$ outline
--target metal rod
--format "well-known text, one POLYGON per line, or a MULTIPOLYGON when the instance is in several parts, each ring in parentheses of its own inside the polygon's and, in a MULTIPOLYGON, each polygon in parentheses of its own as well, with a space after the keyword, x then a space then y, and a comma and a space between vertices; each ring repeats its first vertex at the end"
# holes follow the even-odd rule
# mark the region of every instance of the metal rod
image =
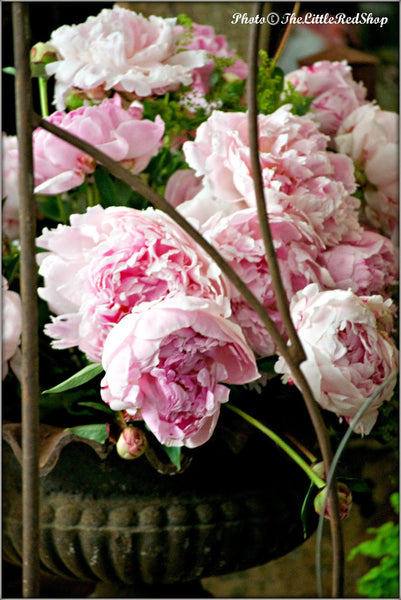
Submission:
POLYGON ((20 289, 22 304, 22 361, 21 378, 22 400, 22 522, 23 528, 22 551, 23 564, 22 569, 22 590, 24 598, 39 597, 39 554, 38 550, 39 528, 39 478, 38 455, 39 429, 39 381, 37 284, 37 271, 35 247, 36 229, 36 212, 33 191, 32 118, 33 111, 31 78, 29 57, 30 47, 29 3, 15 2, 12 7, 14 44, 16 116, 19 154, 19 206, 21 257, 20 272, 20 289))

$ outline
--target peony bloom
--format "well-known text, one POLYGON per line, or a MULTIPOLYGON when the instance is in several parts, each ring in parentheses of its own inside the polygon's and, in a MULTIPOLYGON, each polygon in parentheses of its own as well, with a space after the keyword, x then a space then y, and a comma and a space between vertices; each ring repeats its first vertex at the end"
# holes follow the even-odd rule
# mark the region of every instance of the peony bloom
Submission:
POLYGON ((115 5, 112 9, 104 9, 96 16, 89 17, 82 25, 63 26, 54 31, 49 42, 56 50, 59 60, 49 64, 46 68, 48 74, 56 77, 55 104, 58 109, 64 109, 66 97, 73 91, 85 91, 89 96, 105 97, 107 90, 114 90, 131 93, 139 97, 143 97, 164 92, 177 87, 181 84, 191 85, 193 69, 204 66, 207 62, 206 52, 202 50, 178 50, 180 38, 177 34, 175 18, 166 19, 155 16, 146 17, 115 5))
POLYGON ((304 66, 286 75, 285 81, 291 83, 299 93, 305 96, 314 97, 311 107, 311 113, 316 117, 322 132, 328 135, 335 135, 344 119, 357 108, 365 103, 366 90, 362 83, 354 81, 351 68, 346 61, 320 61, 310 66, 304 66))
MULTIPOLYGON (((227 217, 218 220, 214 227, 212 219, 209 228, 205 225, 203 234, 229 263, 265 307, 283 336, 284 331, 278 310, 267 262, 256 209, 245 209, 227 217)), ((325 287, 333 287, 333 282, 327 270, 319 265, 317 261, 322 248, 320 240, 308 222, 290 214, 269 215, 270 227, 283 283, 288 299, 310 282, 316 282, 325 287)), ((272 355, 276 353, 275 345, 258 315, 249 306, 241 294, 232 286, 231 294, 232 320, 240 325, 249 344, 256 354, 260 356, 272 355)))
POLYGON ((390 240, 376 232, 362 229, 359 239, 351 243, 342 243, 326 250, 319 255, 318 263, 327 269, 334 282, 336 288, 345 290, 349 289, 358 295, 370 295, 379 294, 388 298, 391 294, 391 286, 397 283, 398 275, 398 260, 396 248, 390 240))
MULTIPOLYGON (((354 417, 367 399, 377 395, 355 428, 356 432, 368 434, 376 421, 379 407, 383 402, 391 398, 395 385, 395 378, 388 380, 397 373, 398 365, 398 352, 390 335, 392 323, 391 310, 391 300, 383 301, 382 296, 358 297, 351 291, 334 290, 321 292, 316 284, 310 284, 293 297, 290 307, 291 315, 307 357, 306 361, 301 364, 301 368, 310 385, 316 401, 325 409, 331 411, 348 422, 354 417)), ((284 382, 290 378, 289 368, 281 356, 274 367, 277 372, 284 374, 284 382)))
POLYGON ((19 199, 18 182, 19 176, 18 141, 16 136, 8 136, 3 134, 2 140, 3 144, 2 182, 2 198, 6 200, 3 205, 2 214, 2 231, 11 241, 19 237, 19 199))
POLYGON ((142 307, 126 316, 110 332, 105 343, 102 360, 105 371, 101 392, 103 400, 114 410, 123 410, 132 417, 142 419, 160 442, 168 446, 179 446, 196 447, 204 443, 211 437, 219 417, 220 405, 228 400, 229 388, 222 384, 243 384, 259 378, 254 356, 247 344, 239 327, 222 316, 219 307, 209 300, 179 295, 142 307))
POLYGON ((399 126, 399 117, 396 113, 382 110, 376 105, 369 103, 356 109, 344 120, 335 139, 336 146, 340 152, 348 155, 353 159, 364 195, 363 216, 367 224, 380 229, 387 235, 394 235, 398 226, 399 176, 398 136, 399 126))
MULTIPOLYGON (((121 99, 117 94, 112 100, 105 100, 99 106, 82 107, 67 114, 59 111, 49 117, 49 121, 90 143, 135 174, 141 172, 147 165, 152 156, 157 154, 164 131, 164 123, 158 115, 155 122, 141 119, 142 113, 140 108, 133 106, 125 111, 121 105, 121 99)), ((82 184, 87 174, 92 173, 96 167, 96 162, 93 158, 42 128, 37 128, 34 133, 33 141, 35 180, 35 193, 44 194, 59 194, 82 184)))
POLYGON ((181 169, 173 173, 167 182, 165 190, 165 198, 172 206, 176 207, 184 202, 192 199, 200 190, 202 186, 202 183, 200 179, 196 177, 194 171, 191 169, 181 169))
POLYGON ((19 294, 8 289, 8 281, 2 276, 2 291, 3 315, 2 338, 2 379, 4 379, 8 372, 8 366, 9 362, 14 371, 18 372, 19 366, 19 347, 22 328, 21 300, 19 294))
POLYGON ((122 207, 110 207, 105 210, 98 206, 91 209, 84 215, 72 215, 71 226, 59 226, 54 230, 46 230, 38 240, 38 245, 51 251, 37 255, 40 266, 39 273, 44 277, 45 287, 38 290, 40 296, 49 302, 49 308, 58 314, 45 328, 45 332, 54 339, 53 348, 63 348, 77 346, 94 362, 100 362, 104 342, 111 328, 135 307, 141 304, 163 299, 172 294, 180 293, 212 299, 220 306, 221 313, 226 315, 229 311, 229 301, 226 294, 226 287, 219 269, 189 236, 161 211, 150 208, 144 211, 122 207))
MULTIPOLYGON (((355 229, 359 230, 358 215, 359 201, 351 195, 356 189, 352 162, 348 156, 326 151, 327 137, 318 131, 316 124, 307 116, 299 117, 290 112, 291 107, 287 105, 268 115, 259 115, 259 144, 263 183, 269 212, 291 211, 304 218, 308 218, 325 245, 334 245, 346 236, 352 236, 355 229)), ((227 113, 216 111, 199 127, 194 142, 186 142, 183 147, 187 162, 203 180, 204 191, 200 192, 201 200, 197 197, 181 206, 180 211, 183 215, 197 218, 201 223, 217 210, 227 215, 240 209, 255 206, 254 182, 250 161, 247 114, 243 113, 227 113)))

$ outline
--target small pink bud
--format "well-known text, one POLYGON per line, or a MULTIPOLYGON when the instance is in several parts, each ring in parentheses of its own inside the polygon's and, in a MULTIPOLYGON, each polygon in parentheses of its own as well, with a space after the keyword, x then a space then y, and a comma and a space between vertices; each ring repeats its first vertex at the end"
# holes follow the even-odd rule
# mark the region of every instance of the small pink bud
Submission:
POLYGON ((121 433, 116 445, 117 451, 120 457, 127 460, 136 459, 144 453, 147 443, 146 436, 144 432, 136 427, 128 425, 121 433))
MULTIPOLYGON (((348 517, 350 513, 352 505, 352 495, 350 489, 343 482, 337 482, 337 491, 339 503, 339 516, 341 520, 342 520, 348 517)), ((315 510, 318 514, 322 514, 324 501, 326 493, 326 488, 323 488, 316 496, 314 500, 314 506, 315 510)), ((324 518, 330 519, 331 515, 330 499, 326 503, 324 518)))

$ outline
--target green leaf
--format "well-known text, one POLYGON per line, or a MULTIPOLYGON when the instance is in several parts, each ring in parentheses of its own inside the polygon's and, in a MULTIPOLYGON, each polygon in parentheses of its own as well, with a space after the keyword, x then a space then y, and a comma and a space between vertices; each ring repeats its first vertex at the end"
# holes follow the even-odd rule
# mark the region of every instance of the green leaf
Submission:
POLYGON ((268 373, 275 373, 274 366, 278 359, 278 356, 274 355, 272 356, 264 357, 260 359, 257 360, 257 365, 259 370, 268 373))
POLYGON ((313 506, 313 501, 318 489, 317 487, 312 481, 304 500, 301 510, 301 519, 303 527, 303 531, 304 539, 306 539, 311 528, 311 524, 312 516, 317 516, 313 506))
POLYGON ((337 479, 344 483, 348 486, 351 491, 358 492, 364 492, 366 493, 371 491, 371 489, 367 483, 363 479, 351 477, 345 477, 341 476, 337 479))
POLYGON ((104 370, 102 364, 94 363, 96 364, 90 364, 85 367, 81 370, 73 375, 63 382, 49 389, 42 392, 42 395, 46 394, 63 392, 80 386, 89 381, 98 375, 104 370))
POLYGON ((105 423, 99 424, 92 424, 72 427, 65 429, 78 436, 104 444, 108 438, 108 432, 107 427, 105 423))
POLYGON ((95 171, 94 176, 95 182, 99 192, 101 198, 102 204, 105 207, 114 206, 118 204, 116 194, 115 188, 113 184, 113 181, 109 173, 102 167, 98 167, 95 171))
POLYGON ((166 453, 171 461, 177 468, 179 471, 181 467, 181 447, 175 447, 162 445, 163 448, 166 453))
POLYGON ((102 401, 98 402, 88 401, 82 401, 77 403, 77 406, 81 407, 87 407, 92 409, 96 411, 105 412, 109 414, 110 415, 115 415, 115 412, 106 404, 102 401))
POLYGON ((16 71, 15 67, 10 66, 8 67, 3 68, 3 72, 7 74, 9 74, 15 76, 16 72, 16 71))

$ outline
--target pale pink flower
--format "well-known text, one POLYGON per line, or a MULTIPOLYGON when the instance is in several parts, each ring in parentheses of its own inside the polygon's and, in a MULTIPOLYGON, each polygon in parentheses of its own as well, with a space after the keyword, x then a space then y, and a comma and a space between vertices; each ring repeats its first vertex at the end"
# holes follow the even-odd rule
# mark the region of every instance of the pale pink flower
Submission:
POLYGON ((364 195, 363 216, 368 225, 381 229, 386 235, 393 235, 398 225, 399 183, 399 142, 398 138, 399 126, 399 116, 394 112, 381 110, 376 104, 368 103, 352 112, 343 122, 335 139, 336 146, 340 152, 348 155, 353 159, 364 195))
MULTIPOLYGON (((44 278, 44 287, 38 289, 39 296, 48 303, 50 311, 56 314, 71 313, 76 313, 79 309, 82 293, 82 288, 77 276, 81 269, 87 266, 90 260, 90 254, 94 247, 106 238, 107 230, 104 226, 106 211, 99 205, 88 208, 85 214, 71 214, 70 219, 70 225, 59 224, 57 228, 51 229, 45 227, 36 241, 36 246, 48 251, 37 253, 37 261, 40 267, 39 274, 44 278)), ((123 214, 126 209, 121 209, 123 214)))
POLYGON ((176 207, 184 202, 193 198, 200 190, 202 186, 201 180, 195 176, 195 172, 191 169, 182 169, 173 173, 167 182, 165 190, 165 198, 172 206, 176 207))
POLYGON ((254 356, 247 344, 240 328, 221 315, 220 308, 207 299, 177 295, 139 309, 126 316, 110 332, 105 342, 102 361, 105 371, 101 393, 103 400, 114 410, 124 410, 130 417, 142 419, 160 442, 168 446, 179 446, 196 447, 206 442, 211 436, 218 420, 221 404, 229 399, 229 389, 225 384, 243 384, 259 378, 254 356))
MULTIPOLYGON (((22 328, 22 316, 21 299, 18 293, 10 290, 9 289, 7 280, 3 276, 2 279, 2 344, 2 380, 8 374, 9 362, 12 369, 14 360, 18 366, 20 352, 19 347, 22 328)), ((16 370, 18 375, 18 369, 14 369, 16 370)))
MULTIPOLYGON (((269 212, 291 211, 309 219, 325 245, 333 245, 359 228, 358 215, 359 201, 350 195, 356 190, 352 160, 347 156, 326 151, 327 137, 320 132, 310 117, 293 115, 288 104, 269 115, 259 115, 259 142, 262 176, 266 200, 269 212)), ((195 140, 184 144, 183 149, 187 162, 203 180, 204 192, 200 192, 201 202, 197 196, 179 209, 182 214, 196 218, 202 223, 217 209, 227 215, 243 208, 255 206, 254 178, 251 166, 248 131, 247 113, 227 113, 216 111, 198 128, 195 140)))
MULTIPOLYGON (((300 366, 310 385, 315 398, 322 408, 331 411, 348 422, 354 417, 367 399, 377 395, 355 428, 356 432, 369 434, 376 420, 379 406, 386 400, 390 400, 396 383, 394 376, 398 368, 398 352, 389 333, 391 325, 391 300, 383 301, 382 296, 357 296, 350 290, 319 291, 318 285, 310 284, 296 294, 291 302, 290 309, 292 317, 307 358, 300 366)), ((275 366, 276 372, 284 374, 284 381, 291 380, 290 370, 281 356, 275 366)))
MULTIPOLYGON (((211 219, 209 230, 207 223, 204 227, 203 234, 224 257, 267 310, 282 335, 285 335, 278 308, 268 267, 256 209, 246 209, 219 220, 215 225, 211 219)), ((333 287, 334 283, 326 269, 318 264, 317 260, 322 249, 321 241, 308 222, 294 215, 285 213, 269 215, 270 226, 281 275, 288 300, 308 283, 316 282, 325 287, 333 287)), ((236 288, 232 286, 231 294, 232 320, 240 325, 249 344, 256 354, 260 356, 276 354, 276 347, 261 320, 236 288)))
POLYGON ((38 244, 53 251, 38 255, 40 262, 40 274, 44 276, 45 286, 38 292, 58 314, 45 328, 45 332, 55 340, 52 345, 56 348, 64 348, 77 345, 94 362, 100 361, 104 341, 111 328, 135 307, 143 303, 161 299, 176 293, 210 298, 219 304, 222 314, 228 314, 230 309, 226 291, 227 287, 218 268, 198 245, 165 214, 151 208, 144 211, 121 207, 111 207, 104 210, 98 207, 83 215, 74 215, 71 227, 61 226, 39 238, 38 244))
MULTIPOLYGON (((164 123, 158 115, 155 122, 141 118, 141 110, 134 106, 125 111, 121 105, 121 98, 117 95, 112 99, 103 101, 101 105, 80 108, 69 113, 57 112, 49 117, 49 121, 95 146, 100 150, 135 174, 141 172, 147 165, 152 156, 156 155, 159 149, 164 131, 164 123)), ((96 167, 96 161, 86 153, 64 141, 42 128, 37 128, 34 133, 33 140, 35 183, 35 192, 39 194, 59 194, 82 184, 86 175, 93 172, 96 167)))
POLYGON ((5 199, 2 209, 2 226, 3 234, 7 236, 9 240, 13 240, 19 237, 19 192, 18 188, 19 172, 18 141, 16 136, 8 136, 3 133, 2 140, 3 144, 2 153, 2 199, 5 199))
POLYGON ((314 98, 311 105, 311 112, 319 122, 320 130, 327 135, 335 135, 343 120, 354 110, 365 103, 366 89, 361 82, 354 81, 351 68, 346 61, 319 61, 310 66, 304 66, 286 75, 285 81, 291 83, 300 94, 314 98))
POLYGON ((368 295, 379 294, 385 297, 392 296, 391 286, 397 283, 398 275, 398 260, 396 248, 390 240, 376 232, 362 229, 359 238, 351 243, 341 243, 322 252, 318 257, 318 263, 326 268, 333 279, 336 288, 345 290, 350 289, 357 295, 368 295))
POLYGON ((69 26, 65 25, 53 31, 49 42, 56 50, 59 60, 46 66, 47 74, 56 76, 55 102, 58 109, 64 109, 66 97, 76 88, 88 92, 95 89, 97 94, 104 95, 107 90, 131 92, 140 98, 177 88, 181 84, 188 85, 192 83, 192 73, 194 68, 202 67, 207 61, 206 51, 198 50, 186 50, 178 51, 180 38, 176 30, 176 19, 153 16, 147 18, 130 10, 120 7, 116 4, 112 9, 104 9, 96 16, 91 16, 82 24, 69 26))

